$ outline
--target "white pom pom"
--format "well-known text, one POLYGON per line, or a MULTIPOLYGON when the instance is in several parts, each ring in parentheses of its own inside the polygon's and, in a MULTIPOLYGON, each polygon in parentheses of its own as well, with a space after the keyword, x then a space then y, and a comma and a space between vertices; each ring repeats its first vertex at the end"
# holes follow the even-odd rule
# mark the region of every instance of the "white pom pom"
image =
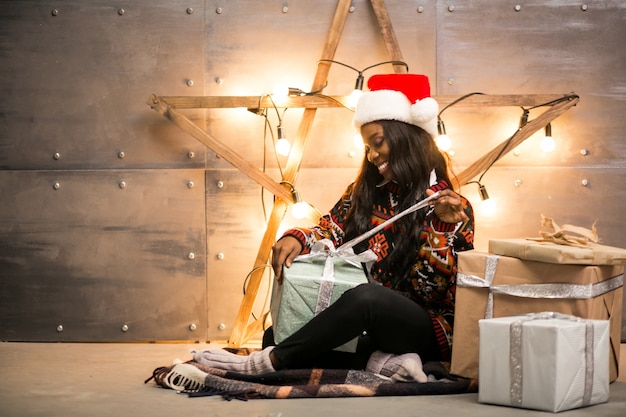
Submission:
POLYGON ((436 117, 438 112, 438 103, 434 99, 430 97, 426 97, 425 99, 419 100, 411 106, 411 115, 414 123, 418 124, 426 122, 436 117))

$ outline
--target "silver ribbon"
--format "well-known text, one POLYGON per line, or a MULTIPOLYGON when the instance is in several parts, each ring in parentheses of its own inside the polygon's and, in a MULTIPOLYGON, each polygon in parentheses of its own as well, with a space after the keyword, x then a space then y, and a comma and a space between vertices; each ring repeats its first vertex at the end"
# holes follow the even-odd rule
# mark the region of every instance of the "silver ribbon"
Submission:
POLYGON ((440 193, 438 192, 424 199, 377 226, 370 230, 345 243, 336 249, 335 248, 333 242, 327 239, 322 239, 314 243, 309 253, 295 258, 295 260, 303 260, 311 257, 322 256, 326 257, 323 274, 321 278, 316 307, 314 314, 317 315, 329 306, 331 299, 334 286, 334 270, 333 257, 338 257, 347 262, 359 267, 362 263, 366 265, 366 275, 369 281, 369 270, 371 266, 377 259, 377 255, 373 251, 368 250, 359 254, 354 254, 353 247, 399 219, 419 209, 427 206, 430 202, 438 197, 440 193))
POLYGON ((587 299, 594 298, 612 291, 623 286, 624 275, 622 274, 600 282, 591 284, 575 284, 559 283, 537 284, 499 285, 492 285, 496 272, 499 255, 488 255, 485 260, 485 267, 484 278, 479 277, 471 274, 457 273, 457 286, 461 287, 476 288, 488 288, 489 292, 484 317, 489 318, 493 317, 494 294, 501 294, 524 298, 567 299, 587 299))
POLYGON ((574 316, 551 312, 543 312, 530 314, 524 316, 518 320, 513 321, 510 325, 510 373, 511 377, 510 386, 510 399, 511 405, 518 407, 522 407, 523 397, 523 358, 522 354, 523 338, 523 324, 533 320, 558 319, 570 320, 585 323, 585 378, 583 398, 583 407, 590 405, 593 388, 594 362, 594 327, 591 321, 582 319, 574 316))
POLYGON ((377 255, 370 250, 365 251, 359 254, 355 254, 351 248, 345 249, 341 248, 335 249, 333 242, 327 239, 323 239, 316 242, 311 249, 310 253, 296 257, 295 261, 305 260, 310 258, 319 257, 325 258, 324 268, 320 280, 320 286, 314 314, 316 316, 330 305, 335 281, 334 266, 334 262, 333 258, 339 258, 348 263, 360 268, 362 263, 369 264, 377 259, 377 255))

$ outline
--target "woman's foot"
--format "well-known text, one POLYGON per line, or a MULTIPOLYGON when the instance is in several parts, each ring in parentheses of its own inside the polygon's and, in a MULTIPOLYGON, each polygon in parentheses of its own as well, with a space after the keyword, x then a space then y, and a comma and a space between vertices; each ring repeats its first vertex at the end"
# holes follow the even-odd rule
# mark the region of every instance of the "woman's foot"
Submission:
POLYGON ((223 349, 210 349, 202 351, 192 351, 193 356, 195 361, 207 366, 220 369, 248 375, 257 375, 272 372, 276 372, 270 356, 274 347, 270 346, 260 351, 256 351, 247 356, 238 355, 223 349))

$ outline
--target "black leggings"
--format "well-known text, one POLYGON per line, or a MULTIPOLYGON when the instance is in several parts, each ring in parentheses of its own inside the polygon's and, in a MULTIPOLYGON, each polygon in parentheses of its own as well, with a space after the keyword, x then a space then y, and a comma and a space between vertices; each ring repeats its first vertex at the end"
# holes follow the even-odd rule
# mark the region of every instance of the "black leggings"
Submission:
MULTIPOLYGON (((363 369, 371 353, 376 350, 397 354, 412 352, 418 353, 423 362, 439 359, 439 352, 431 319, 425 310, 417 304, 394 290, 375 284, 362 284, 345 292, 338 300, 296 332, 275 347, 274 354, 279 363, 280 368, 309 368, 313 367, 363 369), (359 336, 359 343, 355 354, 331 350, 359 336)), ((264 347, 273 344, 273 334, 270 327, 264 336, 264 347)))

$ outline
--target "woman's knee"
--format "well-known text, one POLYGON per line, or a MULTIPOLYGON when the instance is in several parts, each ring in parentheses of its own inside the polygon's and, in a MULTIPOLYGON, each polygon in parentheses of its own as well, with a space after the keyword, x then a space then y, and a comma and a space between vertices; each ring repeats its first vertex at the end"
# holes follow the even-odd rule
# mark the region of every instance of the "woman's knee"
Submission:
POLYGON ((346 291, 341 297, 344 298, 353 306, 361 305, 365 307, 374 307, 379 304, 387 301, 389 297, 393 297, 396 295, 394 291, 382 286, 374 284, 361 284, 346 291))

